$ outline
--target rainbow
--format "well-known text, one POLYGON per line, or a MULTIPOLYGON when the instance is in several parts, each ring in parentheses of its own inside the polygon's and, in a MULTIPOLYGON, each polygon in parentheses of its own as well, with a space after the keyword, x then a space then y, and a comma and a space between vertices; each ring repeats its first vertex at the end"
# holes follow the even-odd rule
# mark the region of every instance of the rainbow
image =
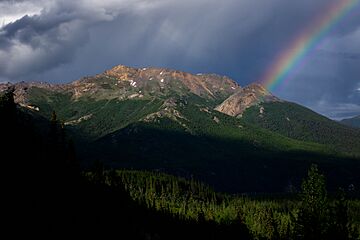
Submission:
POLYGON ((310 27, 297 36, 287 49, 277 56, 266 72, 259 81, 263 85, 270 91, 274 90, 278 86, 290 78, 290 74, 301 66, 302 62, 308 54, 318 46, 323 38, 353 9, 357 6, 360 0, 337 0, 335 4, 331 5, 325 12, 312 23, 310 27))

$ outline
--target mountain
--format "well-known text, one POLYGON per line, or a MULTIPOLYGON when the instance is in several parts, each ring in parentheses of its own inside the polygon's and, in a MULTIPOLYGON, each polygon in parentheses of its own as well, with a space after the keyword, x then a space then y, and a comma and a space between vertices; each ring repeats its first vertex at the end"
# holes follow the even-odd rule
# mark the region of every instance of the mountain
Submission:
POLYGON ((360 116, 355 116, 355 117, 347 119, 344 119, 339 122, 345 125, 357 128, 360 128, 360 116))
POLYGON ((70 95, 72 100, 76 101, 88 98, 96 100, 111 100, 115 98, 120 100, 135 99, 147 99, 155 97, 162 97, 174 94, 181 96, 186 95, 190 93, 208 99, 224 99, 241 87, 234 81, 226 77, 213 74, 200 74, 196 75, 162 68, 146 68, 138 69, 119 65, 98 75, 90 77, 86 77, 68 84, 62 84, 54 85, 46 83, 27 83, 23 82, 15 85, 16 89, 16 101, 24 104, 33 100, 34 94, 38 93, 39 95, 47 91, 55 94, 70 95), (41 92, 30 92, 35 89, 41 89, 41 92))
POLYGON ((229 97, 222 103, 214 109, 225 114, 236 117, 242 117, 243 112, 248 108, 252 106, 257 105, 261 103, 274 102, 280 102, 281 100, 274 96, 269 92, 262 86, 258 84, 252 84, 239 90, 229 97))
POLYGON ((50 116, 54 109, 65 124, 81 128, 88 137, 97 138, 122 128, 131 123, 144 119, 153 113, 170 115, 175 114, 170 106, 173 98, 182 99, 190 98, 203 100, 207 102, 219 103, 240 88, 238 84, 229 78, 211 74, 196 75, 160 68, 148 68, 136 69, 120 65, 99 75, 84 78, 69 84, 55 85, 44 83, 19 83, 15 85, 16 102, 25 107, 37 110, 43 116, 50 116))
MULTIPOLYGON (((49 118, 54 110, 75 142, 84 167, 90 166, 94 161, 101 160, 109 167, 124 168, 150 169, 202 180, 222 191, 237 192, 255 191, 260 192, 283 191, 293 184, 298 185, 312 162, 318 163, 328 175, 330 185, 334 187, 360 183, 359 177, 357 173, 360 169, 359 160, 359 131, 340 125, 301 106, 284 101, 274 96, 261 86, 254 84, 242 88, 234 81, 229 78, 212 74, 193 74, 162 68, 133 68, 120 65, 98 75, 86 77, 68 84, 28 83, 15 83, 15 99, 17 103, 35 114, 49 118)), ((2 84, 0 88, 7 88, 10 84, 2 84)))
POLYGON ((324 144, 333 146, 336 150, 353 155, 359 156, 360 152, 360 131, 349 128, 316 113, 306 108, 294 103, 283 101, 269 93, 262 85, 253 84, 239 90, 214 109, 228 115, 240 118, 245 122, 280 134, 284 136, 302 141, 324 144))

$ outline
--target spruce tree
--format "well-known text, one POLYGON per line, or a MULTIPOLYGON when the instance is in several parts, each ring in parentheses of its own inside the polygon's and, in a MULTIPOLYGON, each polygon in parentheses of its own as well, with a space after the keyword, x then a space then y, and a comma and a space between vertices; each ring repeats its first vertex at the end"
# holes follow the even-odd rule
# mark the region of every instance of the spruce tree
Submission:
POLYGON ((332 209, 330 217, 330 225, 328 235, 328 239, 340 239, 344 240, 349 239, 349 234, 350 236, 348 225, 349 227, 348 210, 348 206, 345 193, 342 189, 340 191, 332 209))
POLYGON ((328 206, 327 193, 325 185, 325 178, 319 171, 316 165, 312 165, 308 173, 308 177, 302 182, 301 205, 296 222, 296 239, 300 239, 317 240, 326 239, 325 237, 328 230, 328 206))

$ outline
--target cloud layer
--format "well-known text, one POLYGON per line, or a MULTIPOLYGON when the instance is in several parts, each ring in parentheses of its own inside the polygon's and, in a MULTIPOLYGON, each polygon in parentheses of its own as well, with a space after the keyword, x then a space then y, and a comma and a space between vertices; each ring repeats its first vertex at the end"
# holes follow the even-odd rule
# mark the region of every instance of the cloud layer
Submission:
MULTIPOLYGON (((222 1, 208 0, 105 0, 101 1, 91 0, 72 1, 68 0, 27 0, 22 1, 0 1, 0 81, 40 80, 58 82, 67 82, 85 75, 90 75, 100 72, 117 64, 124 64, 134 66, 162 66, 192 72, 213 72, 230 76, 243 85, 257 80, 272 62, 275 56, 285 48, 300 31, 308 26, 331 4, 338 0, 301 1, 275 0, 226 0, 222 1)), ((336 117, 360 113, 358 108, 360 101, 360 70, 359 65, 360 44, 360 23, 359 6, 342 21, 324 40, 324 44, 306 60, 307 64, 289 83, 276 90, 275 94, 286 99, 303 104, 331 117, 336 117), (336 105, 344 108, 341 114, 336 109, 336 105)))
POLYGON ((6 1, 0 4, 4 12, 2 22, 12 21, 2 26, 0 33, 0 69, 1 77, 12 79, 25 78, 29 75, 40 74, 65 63, 69 63, 75 58, 78 49, 85 45, 90 41, 89 28, 102 22, 111 22, 121 13, 123 9, 141 9, 142 3, 134 1, 130 4, 126 1, 104 1, 100 3, 97 1, 43 1, 6 1), (18 19, 12 19, 22 14, 23 16, 18 19), (11 9, 7 13, 4 11, 11 9))

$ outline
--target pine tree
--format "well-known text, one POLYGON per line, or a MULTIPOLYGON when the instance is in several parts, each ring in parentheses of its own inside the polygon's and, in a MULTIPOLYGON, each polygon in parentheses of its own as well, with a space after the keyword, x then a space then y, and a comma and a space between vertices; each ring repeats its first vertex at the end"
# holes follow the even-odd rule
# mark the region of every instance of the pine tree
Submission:
POLYGON ((274 218, 273 210, 271 208, 267 208, 267 206, 264 210, 264 215, 263 224, 265 228, 266 234, 266 238, 270 240, 273 239, 279 239, 279 235, 277 230, 277 226, 275 221, 274 218))
POLYGON ((349 239, 349 231, 348 224, 349 226, 348 215, 348 207, 345 194, 343 190, 342 189, 334 204, 331 215, 331 221, 328 234, 328 239, 340 239, 344 240, 349 239))
POLYGON ((6 141, 15 140, 11 138, 15 135, 14 132, 18 130, 15 127, 17 119, 16 116, 16 105, 14 101, 14 91, 15 91, 14 87, 10 87, 4 92, 0 94, 0 115, 1 132, 2 137, 1 138, 2 141, 6 141))
POLYGON ((13 87, 9 87, 8 89, 1 94, 0 99, 0 107, 1 109, 5 109, 13 111, 16 105, 14 101, 14 96, 15 88, 13 87))
POLYGON ((296 238, 299 239, 317 240, 326 239, 325 237, 328 230, 328 209, 329 209, 327 197, 327 193, 325 185, 325 178, 319 171, 316 165, 312 165, 309 170, 307 179, 304 180, 302 186, 301 201, 301 205, 296 222, 296 238))
POLYGON ((93 169, 93 181, 96 185, 100 186, 105 184, 106 178, 104 166, 101 162, 102 161, 97 160, 94 162, 93 169))

